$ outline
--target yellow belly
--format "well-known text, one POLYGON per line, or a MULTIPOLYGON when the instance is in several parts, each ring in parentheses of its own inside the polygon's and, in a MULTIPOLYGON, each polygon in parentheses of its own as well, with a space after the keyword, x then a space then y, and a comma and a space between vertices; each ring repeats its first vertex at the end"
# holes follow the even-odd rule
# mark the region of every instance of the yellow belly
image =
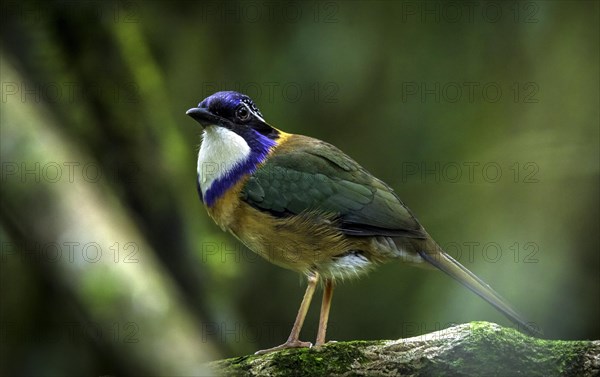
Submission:
MULTIPOLYGON (((250 249, 276 265, 303 273, 311 271, 320 271, 335 268, 335 264, 339 258, 356 251, 363 252, 370 256, 371 241, 367 238, 346 236, 333 225, 331 216, 326 214, 310 212, 283 218, 278 218, 252 207, 239 199, 239 193, 247 179, 243 179, 218 200, 208 211, 210 215, 222 229, 229 231, 250 249)), ((371 264, 370 258, 365 258, 371 264)))

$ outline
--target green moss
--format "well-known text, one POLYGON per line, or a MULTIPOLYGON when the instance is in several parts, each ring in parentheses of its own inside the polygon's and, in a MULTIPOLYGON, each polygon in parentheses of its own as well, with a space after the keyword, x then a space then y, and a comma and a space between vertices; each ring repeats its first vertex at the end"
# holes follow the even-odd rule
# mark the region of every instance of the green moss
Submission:
POLYGON ((209 363, 209 368, 215 371, 219 371, 229 376, 246 376, 251 375, 250 370, 251 372, 252 365, 251 360, 261 357, 259 356, 250 355, 239 357, 226 359, 209 363))
POLYGON ((308 349, 288 350, 276 353, 273 356, 272 364, 275 368, 276 375, 285 376, 297 376, 328 375, 341 374, 350 371, 353 364, 362 363, 365 359, 361 350, 366 346, 378 344, 380 342, 356 341, 351 342, 337 343, 332 343, 324 346, 319 349, 308 349))
POLYGON ((296 376, 329 375, 340 374, 350 371, 353 365, 361 364, 365 359, 361 350, 368 346, 381 344, 383 341, 352 341, 348 342, 331 343, 319 348, 310 348, 288 349, 262 356, 246 356, 218 361, 211 363, 210 367, 227 375, 240 376, 252 375, 251 371, 255 364, 263 362, 268 365, 268 375, 292 377, 296 376))
POLYGON ((438 362, 429 364, 423 371, 423 375, 454 375, 458 372, 467 375, 479 375, 486 376, 490 375, 533 376, 577 376, 581 369, 569 370, 575 365, 579 365, 576 360, 590 347, 589 342, 545 340, 529 337, 511 328, 500 328, 484 322, 473 322, 470 327, 471 333, 465 341, 455 347, 451 347, 449 351, 437 358, 438 362))

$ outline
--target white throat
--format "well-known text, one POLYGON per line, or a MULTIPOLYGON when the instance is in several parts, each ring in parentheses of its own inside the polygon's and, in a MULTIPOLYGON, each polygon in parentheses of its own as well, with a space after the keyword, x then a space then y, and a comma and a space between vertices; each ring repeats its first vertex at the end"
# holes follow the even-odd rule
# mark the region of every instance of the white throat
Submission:
POLYGON ((209 126, 204 129, 203 139, 198 156, 198 162, 197 166, 198 178, 201 190, 204 197, 215 181, 225 176, 238 164, 247 159, 251 152, 249 145, 240 135, 223 127, 215 126, 209 126))

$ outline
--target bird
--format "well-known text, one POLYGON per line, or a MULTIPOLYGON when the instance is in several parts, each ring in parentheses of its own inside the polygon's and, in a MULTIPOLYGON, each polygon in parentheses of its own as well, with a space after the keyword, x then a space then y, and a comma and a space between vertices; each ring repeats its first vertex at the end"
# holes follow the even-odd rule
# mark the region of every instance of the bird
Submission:
POLYGON ((378 265, 395 260, 439 269, 478 295, 514 322, 520 331, 537 335, 541 330, 528 322, 488 285, 442 249, 427 232, 390 186, 377 178, 339 149, 325 141, 302 135, 287 133, 270 125, 250 97, 236 91, 220 91, 211 95, 185 113, 201 125, 203 129, 197 164, 197 192, 209 215, 220 228, 229 232, 251 250, 278 266, 298 272, 307 277, 307 287, 288 339, 282 345, 255 352, 262 354, 289 348, 312 347, 312 343, 301 341, 299 336, 315 290, 321 280, 323 294, 315 347, 324 346, 334 286, 344 279, 363 275, 378 265))

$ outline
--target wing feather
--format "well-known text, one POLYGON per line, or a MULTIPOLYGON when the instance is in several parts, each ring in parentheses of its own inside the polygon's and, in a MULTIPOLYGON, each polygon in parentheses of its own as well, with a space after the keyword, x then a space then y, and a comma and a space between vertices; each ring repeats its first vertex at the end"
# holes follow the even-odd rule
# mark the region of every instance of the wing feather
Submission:
POLYGON ((418 238, 427 238, 419 223, 390 187, 370 174, 356 162, 335 147, 322 141, 303 136, 294 135, 277 147, 268 160, 257 169, 248 180, 241 193, 242 199, 254 207, 280 217, 295 215, 309 211, 314 211, 333 214, 338 221, 340 229, 346 234, 356 236, 370 236, 379 235, 418 238))

